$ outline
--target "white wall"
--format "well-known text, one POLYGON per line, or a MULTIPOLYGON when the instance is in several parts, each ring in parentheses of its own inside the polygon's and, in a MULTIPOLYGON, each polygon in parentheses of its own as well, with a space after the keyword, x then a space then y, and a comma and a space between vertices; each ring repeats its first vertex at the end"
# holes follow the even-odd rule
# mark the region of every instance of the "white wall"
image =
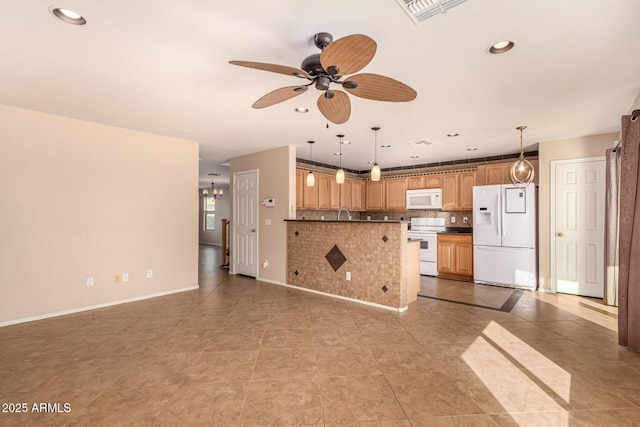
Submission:
POLYGON ((198 143, 138 132, 0 105, 0 254, 0 325, 40 316, 189 288, 197 287, 198 273, 197 219, 198 211, 198 143), (129 273, 129 283, 117 285, 113 283, 113 275, 129 273), (86 287, 86 277, 94 277, 94 287, 86 287), (153 279, 146 279, 146 269, 153 269, 153 279))

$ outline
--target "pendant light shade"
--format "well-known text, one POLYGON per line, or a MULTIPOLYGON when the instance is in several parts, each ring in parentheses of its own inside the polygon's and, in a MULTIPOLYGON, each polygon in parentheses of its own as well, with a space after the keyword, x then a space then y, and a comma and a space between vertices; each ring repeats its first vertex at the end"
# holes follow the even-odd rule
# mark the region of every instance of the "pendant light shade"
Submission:
POLYGON ((340 157, 339 161, 340 167, 336 174, 336 182, 339 184, 343 184, 345 181, 345 174, 341 164, 342 154, 341 148, 342 146, 342 138, 345 136, 342 134, 337 134, 339 135, 335 135, 339 138, 339 157, 340 157))
POLYGON ((519 159, 510 166, 510 180, 516 187, 520 187, 522 188, 527 186, 534 180, 535 172, 533 165, 529 161, 524 158, 523 143, 523 130, 527 128, 527 126, 520 126, 515 129, 520 130, 520 152, 519 159))
MULTIPOLYGON (((315 177, 312 170, 309 170, 306 180, 306 185, 312 188, 315 184, 315 177)), ((312 147, 314 143, 314 141, 306 141, 309 145, 310 153, 310 161, 312 161, 312 147)))
POLYGON ((379 166, 377 163, 377 131, 380 130, 380 127, 373 127, 371 128, 374 132, 374 164, 372 168, 370 173, 372 182, 373 181, 379 181, 381 177, 381 171, 379 166))

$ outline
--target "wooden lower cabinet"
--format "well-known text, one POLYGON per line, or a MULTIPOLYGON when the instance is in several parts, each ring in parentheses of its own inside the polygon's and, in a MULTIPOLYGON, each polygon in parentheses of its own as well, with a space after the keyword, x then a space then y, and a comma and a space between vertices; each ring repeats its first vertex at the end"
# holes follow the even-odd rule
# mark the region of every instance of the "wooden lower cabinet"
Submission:
POLYGON ((447 234, 440 234, 438 237, 438 275, 441 277, 459 279, 473 281, 473 240, 471 235, 447 234))

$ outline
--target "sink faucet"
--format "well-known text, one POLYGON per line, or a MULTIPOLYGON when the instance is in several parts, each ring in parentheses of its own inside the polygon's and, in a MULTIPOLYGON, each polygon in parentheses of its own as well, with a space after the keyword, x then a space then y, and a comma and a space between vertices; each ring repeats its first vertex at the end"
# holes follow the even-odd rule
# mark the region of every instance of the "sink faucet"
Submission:
POLYGON ((340 220, 340 218, 342 211, 346 211, 348 218, 348 220, 351 220, 351 216, 348 209, 344 208, 342 208, 338 211, 338 215, 337 219, 340 220))

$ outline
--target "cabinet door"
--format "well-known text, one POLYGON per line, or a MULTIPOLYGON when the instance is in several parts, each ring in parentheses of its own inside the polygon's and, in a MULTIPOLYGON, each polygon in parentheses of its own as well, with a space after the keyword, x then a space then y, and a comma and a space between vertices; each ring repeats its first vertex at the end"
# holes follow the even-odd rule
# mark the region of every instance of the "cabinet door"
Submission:
MULTIPOLYGON (((510 163, 498 163, 496 164, 483 165, 483 169, 484 179, 483 178, 484 185, 491 185, 506 184, 510 182, 509 175, 510 163)), ((480 166, 479 169, 480 172, 480 166)))
POLYGON ((345 183, 339 186, 340 204, 339 208, 344 208, 352 210, 352 187, 353 179, 345 179, 345 183))
POLYGON ((458 204, 456 209, 463 210, 472 210, 473 206, 473 187, 476 181, 476 172, 464 172, 459 175, 458 204))
POLYGON ((354 211, 364 211, 366 207, 366 202, 365 181, 359 180, 351 180, 351 206, 354 211))
POLYGON ((366 181, 366 210, 384 210, 385 206, 384 205, 384 181, 366 181))
POLYGON ((322 175, 315 173, 315 185, 310 187, 306 185, 306 176, 303 171, 302 177, 304 177, 302 186, 303 190, 302 205, 303 209, 318 209, 318 195, 319 179, 322 175))
POLYGON ((296 170, 296 209, 303 209, 303 201, 304 187, 306 184, 306 175, 304 175, 305 172, 301 170, 296 170))
POLYGON ((423 176, 420 176, 416 177, 409 177, 408 180, 407 185, 407 189, 421 189, 425 188, 424 185, 424 178, 423 176))
POLYGON ((438 248, 437 252, 438 266, 438 273, 455 273, 455 250, 454 252, 455 245, 454 243, 438 237, 438 248))
MULTIPOLYGON (((466 276, 473 276, 473 247, 472 243, 468 243, 458 242, 455 246, 455 256, 456 262, 455 269, 455 273, 466 276)), ((471 240, 471 236, 467 239, 471 240)))
POLYGON ((442 187, 442 210, 445 211, 457 210, 458 190, 458 174, 452 174, 448 174, 442 175, 441 179, 442 187))
POLYGON ((319 174, 317 179, 318 191, 318 209, 323 209, 325 210, 330 208, 330 189, 331 191, 330 183, 331 177, 323 174, 319 174))
POLYGON ((399 178, 386 180, 385 181, 386 210, 406 210, 406 200, 407 178, 399 178))
POLYGON ((424 188, 430 189, 431 188, 441 188, 442 184, 441 175, 428 175, 424 176, 424 188))
MULTIPOLYGON (((339 184, 338 184, 335 178, 330 180, 330 202, 329 209, 336 210, 340 209, 340 188, 346 184, 339 184)), ((346 178, 344 182, 346 183, 346 178)))

